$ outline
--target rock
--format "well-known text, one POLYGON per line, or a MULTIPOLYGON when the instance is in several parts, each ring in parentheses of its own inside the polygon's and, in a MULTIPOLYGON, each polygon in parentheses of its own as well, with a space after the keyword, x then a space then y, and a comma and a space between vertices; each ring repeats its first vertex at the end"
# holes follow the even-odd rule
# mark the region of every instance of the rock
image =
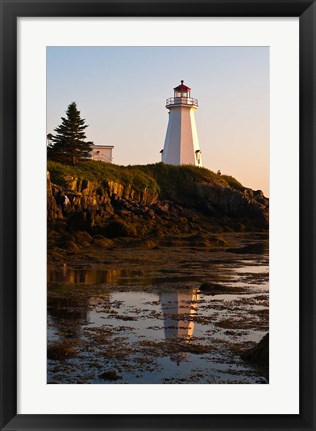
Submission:
POLYGON ((59 220, 63 219, 63 216, 62 207, 57 204, 54 194, 54 188, 55 188, 51 182, 50 176, 50 172, 47 172, 47 217, 48 221, 52 221, 59 220))
POLYGON ((201 292, 209 294, 216 294, 227 293, 227 288, 224 286, 220 284, 211 282, 205 282, 207 283, 202 283, 199 288, 201 292))
POLYGON ((248 189, 243 192, 225 187, 216 188, 203 184, 196 184, 196 194, 199 199, 199 205, 207 209, 209 213, 215 216, 226 215, 233 217, 242 218, 240 217, 250 218, 255 226, 259 228, 267 228, 269 216, 268 208, 260 202, 253 198, 252 190, 248 189))
POLYGON ((112 196, 119 198, 122 198, 124 190, 124 186, 123 185, 116 182, 110 181, 107 182, 107 186, 109 193, 109 195, 112 196))
POLYGON ((64 248, 67 250, 75 253, 80 251, 80 247, 74 242, 72 241, 66 241, 64 245, 64 248))
POLYGON ((94 244, 100 247, 107 248, 112 248, 113 246, 113 241, 109 239, 104 237, 101 235, 96 235, 94 238, 94 244))
POLYGON ((102 234, 107 237, 109 238, 126 237, 133 237, 137 235, 137 231, 135 226, 134 224, 125 222, 120 220, 115 220, 117 221, 112 221, 107 224, 103 229, 102 227, 102 234))
POLYGON ((226 250, 231 253, 242 254, 263 254, 265 250, 264 249, 265 245, 260 242, 251 244, 238 248, 230 248, 226 250))
POLYGON ((72 234, 72 239, 73 239, 81 246, 86 247, 90 245, 93 241, 93 238, 85 231, 79 231, 72 234))
POLYGON ((243 359, 247 361, 252 363, 258 367, 267 369, 269 366, 269 333, 267 333, 261 340, 257 345, 245 352, 241 355, 243 359))
POLYGON ((106 371, 108 372, 104 372, 101 374, 99 376, 100 379, 114 381, 121 380, 122 378, 121 376, 117 375, 116 371, 106 371))
POLYGON ((222 285, 218 283, 211 282, 201 283, 200 290, 201 292, 207 295, 228 294, 243 293, 247 291, 243 289, 238 287, 228 286, 222 285))
POLYGON ((76 352, 74 348, 71 346, 60 344, 56 345, 53 345, 48 347, 47 352, 47 359, 56 360, 60 361, 69 358, 76 356, 76 352))
POLYGON ((158 248, 158 244, 156 242, 149 240, 148 239, 145 243, 146 247, 149 249, 154 249, 158 248))
POLYGON ((228 243, 223 239, 219 237, 213 236, 209 237, 209 241, 213 247, 227 247, 228 245, 228 243))

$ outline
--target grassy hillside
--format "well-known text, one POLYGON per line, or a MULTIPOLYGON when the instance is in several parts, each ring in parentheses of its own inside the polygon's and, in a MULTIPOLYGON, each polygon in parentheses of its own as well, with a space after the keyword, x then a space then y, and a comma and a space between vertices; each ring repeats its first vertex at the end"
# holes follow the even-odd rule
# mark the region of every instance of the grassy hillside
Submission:
POLYGON ((181 193, 189 189, 192 184, 197 183, 206 183, 214 186, 219 185, 225 187, 229 186, 235 189, 243 191, 246 188, 234 178, 230 176, 223 175, 219 175, 205 168, 190 165, 174 166, 161 163, 156 164, 135 166, 138 169, 153 177, 157 182, 163 195, 168 195, 172 189, 176 192, 181 193))
POLYGON ((56 184, 61 186, 65 184, 67 175, 68 176, 85 179, 93 182, 110 181, 117 182, 125 186, 130 185, 137 191, 140 191, 146 189, 159 192, 160 189, 153 177, 147 174, 143 170, 130 166, 126 167, 112 164, 105 163, 98 161, 88 160, 90 161, 79 162, 76 166, 67 165, 52 161, 48 161, 47 168, 51 175, 51 181, 56 184))
POLYGON ((206 183, 210 185, 226 187, 229 186, 234 189, 243 191, 245 187, 234 178, 230 176, 216 174, 210 170, 189 165, 181 166, 174 166, 161 163, 147 165, 127 166, 122 166, 90 160, 78 163, 76 166, 65 165, 60 163, 49 161, 47 168, 50 172, 52 182, 59 185, 63 185, 65 183, 67 176, 82 178, 95 182, 100 182, 105 180, 118 182, 124 185, 130 185, 136 190, 142 190, 146 189, 159 192, 162 197, 167 199, 176 194, 184 193, 191 188, 194 183, 206 183))

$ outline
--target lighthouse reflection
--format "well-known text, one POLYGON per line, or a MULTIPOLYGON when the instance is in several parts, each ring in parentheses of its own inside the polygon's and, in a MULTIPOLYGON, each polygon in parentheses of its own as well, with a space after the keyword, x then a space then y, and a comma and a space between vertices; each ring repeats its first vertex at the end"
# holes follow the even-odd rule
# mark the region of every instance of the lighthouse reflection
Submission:
POLYGON ((185 351, 181 351, 181 347, 190 342, 194 332, 194 318, 197 313, 197 308, 199 296, 197 289, 188 289, 184 291, 164 292, 160 294, 160 298, 164 319, 164 331, 166 342, 169 348, 170 354, 170 358, 178 364, 186 358, 187 354, 185 351))

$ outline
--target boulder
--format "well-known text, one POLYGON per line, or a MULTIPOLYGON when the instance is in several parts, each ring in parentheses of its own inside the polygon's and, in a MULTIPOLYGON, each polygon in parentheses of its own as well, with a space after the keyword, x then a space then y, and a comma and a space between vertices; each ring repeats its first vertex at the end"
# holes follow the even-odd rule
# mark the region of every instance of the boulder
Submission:
POLYGON ((259 343, 252 348, 245 352, 241 355, 243 359, 261 368, 263 368, 267 369, 269 366, 269 333, 267 333, 261 340, 259 343))

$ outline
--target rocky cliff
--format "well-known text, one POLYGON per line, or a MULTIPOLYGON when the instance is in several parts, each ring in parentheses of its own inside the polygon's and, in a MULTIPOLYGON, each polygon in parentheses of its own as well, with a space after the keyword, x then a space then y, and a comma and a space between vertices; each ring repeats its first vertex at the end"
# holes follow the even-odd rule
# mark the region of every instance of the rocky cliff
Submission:
MULTIPOLYGON (((113 167, 102 166, 104 172, 95 178, 91 177, 91 172, 94 168, 93 162, 89 162, 89 176, 93 179, 84 178, 81 168, 80 177, 76 175, 76 168, 70 173, 60 165, 57 176, 55 164, 47 175, 47 189, 48 221, 50 226, 61 223, 71 230, 83 230, 93 234, 101 234, 108 238, 124 236, 162 236, 168 233, 212 231, 227 231, 268 230, 269 216, 269 201, 261 191, 254 191, 243 186, 230 177, 221 177, 207 170, 187 166, 177 167, 159 164, 126 168, 115 166, 117 179, 113 178, 113 167), (111 175, 107 173, 107 169, 111 169, 111 175), (147 188, 145 181, 150 179, 147 188), (128 169, 128 178, 124 169, 128 169), (140 182, 137 172, 142 177, 140 182), (58 181, 54 182, 54 176, 58 181)), ((100 170, 100 161, 95 166, 100 170)))
POLYGON ((123 215, 126 214, 126 208, 130 209, 131 213, 143 207, 145 213, 149 206, 150 207, 158 202, 158 193, 145 189, 138 193, 131 185, 125 186, 117 182, 105 180, 98 183, 84 179, 65 176, 65 181, 62 187, 51 182, 50 172, 47 172, 47 189, 48 197, 47 201, 48 211, 48 222, 55 222, 58 220, 64 220, 74 227, 83 228, 91 228, 101 225, 116 213, 123 215))

